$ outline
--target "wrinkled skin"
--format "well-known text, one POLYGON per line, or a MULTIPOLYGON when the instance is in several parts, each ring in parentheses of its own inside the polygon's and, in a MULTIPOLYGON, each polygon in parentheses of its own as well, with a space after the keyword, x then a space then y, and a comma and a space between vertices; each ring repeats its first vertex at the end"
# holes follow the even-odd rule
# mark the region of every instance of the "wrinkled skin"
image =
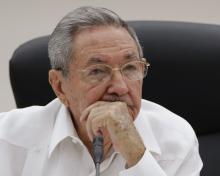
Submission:
POLYGON ((92 151, 92 138, 102 132, 104 139, 104 157, 107 157, 108 151, 113 145, 115 149, 120 152, 127 162, 127 166, 130 167, 136 164, 141 158, 145 150, 145 147, 133 123, 139 112, 141 103, 142 80, 140 81, 130 81, 123 77, 119 71, 114 72, 112 79, 94 86, 83 80, 77 69, 84 69, 90 65, 103 63, 109 65, 113 68, 119 67, 128 62, 139 59, 138 49, 134 41, 128 33, 127 31, 121 28, 111 27, 97 27, 84 30, 78 33, 76 37, 74 38, 75 44, 73 48, 74 53, 73 60, 69 66, 70 71, 68 77, 64 77, 60 71, 54 70, 50 70, 49 75, 49 80, 57 96, 66 106, 69 109, 72 116, 73 122, 79 136, 90 152, 92 151))

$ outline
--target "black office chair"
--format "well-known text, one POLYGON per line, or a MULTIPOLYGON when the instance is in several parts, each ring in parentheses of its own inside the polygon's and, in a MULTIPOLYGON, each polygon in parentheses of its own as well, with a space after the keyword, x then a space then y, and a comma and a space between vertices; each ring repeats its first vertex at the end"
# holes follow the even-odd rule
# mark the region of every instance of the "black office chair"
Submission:
MULTIPOLYGON (((144 81, 143 92, 143 98, 153 101, 162 105, 186 119, 192 126, 198 136, 200 147, 200 152, 204 163, 204 167, 201 174, 203 176, 220 176, 220 170, 219 166, 220 160, 220 126, 219 121, 220 115, 220 26, 214 25, 193 23, 175 22, 149 21, 134 21, 129 23, 136 31, 144 50, 144 54, 151 64, 148 76, 144 81)), ((48 36, 39 38, 34 39, 21 45, 15 52, 10 62, 10 77, 16 103, 18 108, 34 105, 44 105, 56 97, 48 83, 48 79, 49 61, 47 51, 48 36)))

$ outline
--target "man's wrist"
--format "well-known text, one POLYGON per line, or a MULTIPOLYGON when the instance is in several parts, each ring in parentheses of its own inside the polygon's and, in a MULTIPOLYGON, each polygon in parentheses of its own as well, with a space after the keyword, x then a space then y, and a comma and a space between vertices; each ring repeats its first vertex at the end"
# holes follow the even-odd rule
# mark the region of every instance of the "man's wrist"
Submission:
POLYGON ((136 151, 134 151, 136 152, 131 154, 131 158, 130 158, 127 160, 125 168, 127 169, 135 165, 140 161, 144 154, 146 149, 145 146, 141 146, 143 147, 138 147, 136 151))

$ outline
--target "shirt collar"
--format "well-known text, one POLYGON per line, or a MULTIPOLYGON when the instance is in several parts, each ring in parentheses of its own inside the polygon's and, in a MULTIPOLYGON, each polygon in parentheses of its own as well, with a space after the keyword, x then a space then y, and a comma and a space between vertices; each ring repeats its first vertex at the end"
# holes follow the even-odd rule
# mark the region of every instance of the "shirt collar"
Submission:
POLYGON ((79 138, 75 129, 72 121, 71 116, 68 109, 63 105, 62 106, 60 110, 57 115, 57 117, 55 121, 54 128, 52 133, 51 140, 49 146, 48 157, 50 157, 53 151, 59 143, 63 140, 68 137, 70 137, 74 140, 78 139, 76 138, 79 138))
POLYGON ((141 109, 139 114, 137 118, 136 118, 134 122, 135 126, 141 137, 144 143, 144 144, 150 152, 152 152, 156 153, 160 155, 161 154, 161 150, 157 141, 155 137, 149 122, 148 119, 147 115, 147 111, 145 111, 142 109, 141 109))

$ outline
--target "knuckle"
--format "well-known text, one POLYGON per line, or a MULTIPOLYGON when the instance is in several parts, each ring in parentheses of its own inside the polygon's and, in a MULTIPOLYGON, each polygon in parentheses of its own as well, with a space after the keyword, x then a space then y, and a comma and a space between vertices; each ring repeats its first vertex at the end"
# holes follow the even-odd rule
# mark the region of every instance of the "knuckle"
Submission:
POLYGON ((127 107, 127 104, 124 102, 117 102, 117 106, 116 107, 120 108, 118 109, 123 109, 127 107))
POLYGON ((115 103, 119 106, 124 106, 125 104, 125 102, 120 101, 115 103))

